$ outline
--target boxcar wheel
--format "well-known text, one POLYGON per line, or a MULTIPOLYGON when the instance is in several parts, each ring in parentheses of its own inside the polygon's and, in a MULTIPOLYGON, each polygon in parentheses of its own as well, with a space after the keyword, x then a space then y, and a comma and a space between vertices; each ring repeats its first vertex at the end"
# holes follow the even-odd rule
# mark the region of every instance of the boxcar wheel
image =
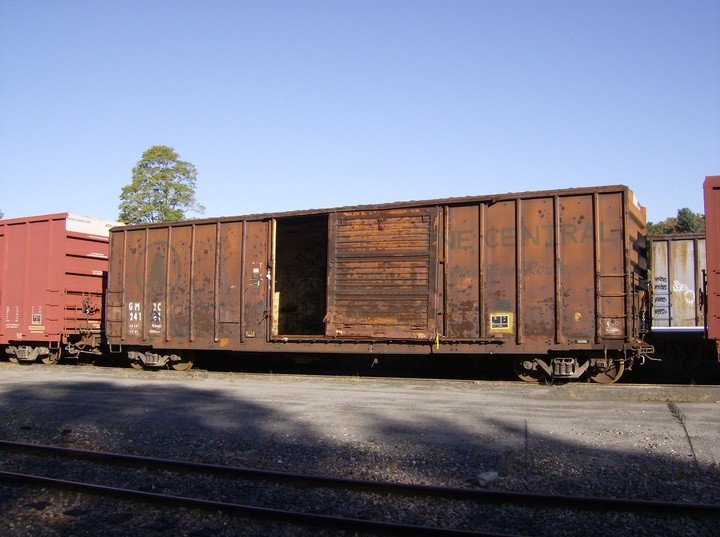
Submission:
POLYGON ((533 358, 525 356, 526 357, 516 357, 514 360, 514 370, 519 379, 525 382, 532 383, 537 383, 546 379, 547 376, 545 371, 541 368, 533 358))
POLYGON ((53 350, 49 354, 42 357, 41 360, 42 364, 51 365, 58 363, 60 356, 60 350, 53 350))
POLYGON ((606 368, 594 368, 588 378, 593 382, 603 384, 609 384, 617 382, 620 379, 624 372, 625 367, 623 361, 611 361, 606 368))
POLYGON ((185 360, 177 362, 172 362, 171 364, 171 368, 176 371, 185 371, 190 370, 193 366, 193 361, 190 359, 186 360, 185 360))

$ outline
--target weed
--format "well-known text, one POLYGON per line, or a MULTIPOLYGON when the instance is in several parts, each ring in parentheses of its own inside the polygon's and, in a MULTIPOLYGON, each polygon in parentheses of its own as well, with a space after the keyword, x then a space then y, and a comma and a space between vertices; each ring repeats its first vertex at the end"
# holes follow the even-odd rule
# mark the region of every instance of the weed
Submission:
POLYGON ((669 410, 671 414, 682 427, 689 445, 693 460, 695 466, 698 474, 701 474, 700 466, 697 457, 691 438, 687 429, 686 422, 686 417, 675 403, 669 400, 667 404, 669 410))

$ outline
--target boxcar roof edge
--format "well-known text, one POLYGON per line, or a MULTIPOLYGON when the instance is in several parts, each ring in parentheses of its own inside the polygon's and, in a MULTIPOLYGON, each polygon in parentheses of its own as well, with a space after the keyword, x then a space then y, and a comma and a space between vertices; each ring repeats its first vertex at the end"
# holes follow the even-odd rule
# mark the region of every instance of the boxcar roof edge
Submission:
MULTIPOLYGON (((328 214, 340 212, 384 210, 400 208, 411 208, 441 205, 459 205, 473 202, 478 203, 495 203, 503 200, 514 199, 529 199, 553 196, 572 196, 572 195, 623 191, 634 192, 627 185, 607 185, 592 187, 578 187, 554 190, 529 191, 484 195, 477 195, 420 200, 346 206, 290 211, 286 211, 225 216, 139 224, 118 226, 109 231, 143 228, 164 227, 171 225, 186 225, 231 222, 241 220, 266 220, 270 219, 328 214)), ((640 210, 645 209, 637 201, 633 193, 631 200, 640 210)))

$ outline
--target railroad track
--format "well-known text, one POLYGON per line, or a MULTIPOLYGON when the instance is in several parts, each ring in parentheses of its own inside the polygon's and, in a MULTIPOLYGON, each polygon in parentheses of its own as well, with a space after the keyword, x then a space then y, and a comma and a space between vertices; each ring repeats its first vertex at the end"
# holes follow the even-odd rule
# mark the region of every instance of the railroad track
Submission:
MULTIPOLYGON (((512 505, 544 509, 561 509, 574 511, 623 512, 655 516, 720 518, 720 504, 708 504, 524 493, 440 486, 393 483, 289 473, 191 462, 24 443, 0 440, 0 450, 6 453, 74 460, 97 465, 132 467, 139 468, 151 475, 159 472, 188 473, 228 480, 239 480, 281 484, 288 487, 319 488, 379 494, 383 496, 425 497, 431 500, 447 500, 488 504, 512 505)), ((412 525, 303 512, 218 501, 79 481, 74 481, 38 475, 0 470, 0 480, 21 484, 159 505, 228 513, 241 517, 266 519, 285 522, 313 528, 332 528, 380 534, 446 535, 502 535, 495 533, 412 525)))

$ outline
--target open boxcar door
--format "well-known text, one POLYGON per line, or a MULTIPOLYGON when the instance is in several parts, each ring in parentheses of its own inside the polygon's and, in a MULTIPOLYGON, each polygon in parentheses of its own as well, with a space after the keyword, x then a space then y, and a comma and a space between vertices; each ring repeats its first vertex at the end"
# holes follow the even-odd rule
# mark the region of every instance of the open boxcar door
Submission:
POLYGON ((329 219, 327 313, 325 320, 326 337, 334 338, 404 340, 434 340, 437 331, 438 289, 438 263, 440 210, 436 207, 340 212, 331 214, 329 219))

